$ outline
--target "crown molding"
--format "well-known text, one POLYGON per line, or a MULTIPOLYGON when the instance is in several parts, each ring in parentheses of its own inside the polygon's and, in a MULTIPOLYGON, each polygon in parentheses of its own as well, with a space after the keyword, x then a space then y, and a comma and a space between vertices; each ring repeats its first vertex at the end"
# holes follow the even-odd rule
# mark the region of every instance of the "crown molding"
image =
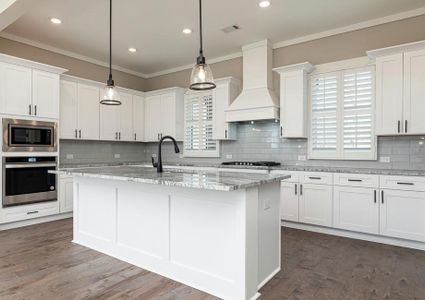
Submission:
POLYGON ((332 36, 340 34, 354 31, 397 21, 410 18, 419 16, 425 14, 425 7, 417 9, 408 11, 383 17, 362 22, 353 24, 348 26, 341 27, 330 30, 324 31, 317 33, 308 35, 301 37, 279 42, 278 42, 273 45, 273 49, 285 47, 310 41, 332 36))
MULTIPOLYGON (((59 54, 77 59, 83 61, 104 67, 110 68, 108 62, 103 61, 82 55, 78 54, 74 52, 62 49, 28 39, 20 37, 16 35, 5 32, 0 32, 0 37, 28 45, 59 54)), ((139 77, 143 78, 147 78, 146 74, 125 68, 113 64, 112 68, 117 71, 119 71, 139 77)))
MULTIPOLYGON (((354 31, 401 20, 415 17, 425 15, 425 7, 420 8, 370 20, 354 24, 300 37, 274 43, 271 48, 276 49, 302 43, 319 39, 340 34, 354 31)), ((105 67, 108 67, 108 63, 104 61, 98 60, 69 51, 54 47, 41 43, 4 32, 0 32, 0 37, 8 39, 67 56, 91 63, 105 67)), ((113 65, 113 69, 146 79, 161 76, 193 68, 193 64, 188 64, 177 67, 151 73, 144 73, 113 65)), ((206 60, 208 64, 212 64, 242 57, 242 51, 206 60)))

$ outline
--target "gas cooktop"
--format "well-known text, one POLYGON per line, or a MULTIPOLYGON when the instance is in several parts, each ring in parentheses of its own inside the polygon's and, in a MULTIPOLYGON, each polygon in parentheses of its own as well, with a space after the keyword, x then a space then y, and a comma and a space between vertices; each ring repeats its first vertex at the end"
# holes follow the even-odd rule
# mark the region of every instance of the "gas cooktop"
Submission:
POLYGON ((220 165, 227 166, 254 166, 267 167, 278 166, 281 164, 277 162, 261 161, 252 162, 248 161, 232 161, 230 162, 224 162, 220 165))

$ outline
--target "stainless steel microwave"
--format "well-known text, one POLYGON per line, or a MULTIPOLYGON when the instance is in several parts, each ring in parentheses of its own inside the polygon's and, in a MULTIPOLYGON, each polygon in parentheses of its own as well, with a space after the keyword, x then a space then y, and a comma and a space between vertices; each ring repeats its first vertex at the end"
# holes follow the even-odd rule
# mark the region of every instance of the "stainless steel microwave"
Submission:
POLYGON ((12 119, 3 119, 3 152, 57 152, 57 122, 48 122, 28 120, 12 119))

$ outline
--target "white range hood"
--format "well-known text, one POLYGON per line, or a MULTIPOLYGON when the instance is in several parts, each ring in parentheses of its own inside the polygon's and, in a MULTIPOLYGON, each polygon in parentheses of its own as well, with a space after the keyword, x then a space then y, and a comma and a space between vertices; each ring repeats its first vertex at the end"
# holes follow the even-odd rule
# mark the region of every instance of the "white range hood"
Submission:
POLYGON ((226 122, 237 122, 272 119, 279 119, 279 101, 272 89, 273 82, 272 75, 272 50, 271 45, 267 39, 262 41, 247 45, 242 47, 243 57, 243 89, 240 95, 237 97, 226 111, 226 122))

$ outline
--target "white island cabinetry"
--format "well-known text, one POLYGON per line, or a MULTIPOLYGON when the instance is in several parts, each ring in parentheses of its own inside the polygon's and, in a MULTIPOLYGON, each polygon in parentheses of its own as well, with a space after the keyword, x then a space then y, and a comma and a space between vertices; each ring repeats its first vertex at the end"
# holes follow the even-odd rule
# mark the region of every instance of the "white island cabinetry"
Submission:
POLYGON ((280 233, 279 200, 280 177, 265 174, 206 171, 169 171, 158 176, 155 169, 138 166, 123 166, 64 170, 61 174, 73 175, 74 185, 74 242, 110 255, 224 299, 256 299, 259 295, 257 291, 280 270, 280 233))

